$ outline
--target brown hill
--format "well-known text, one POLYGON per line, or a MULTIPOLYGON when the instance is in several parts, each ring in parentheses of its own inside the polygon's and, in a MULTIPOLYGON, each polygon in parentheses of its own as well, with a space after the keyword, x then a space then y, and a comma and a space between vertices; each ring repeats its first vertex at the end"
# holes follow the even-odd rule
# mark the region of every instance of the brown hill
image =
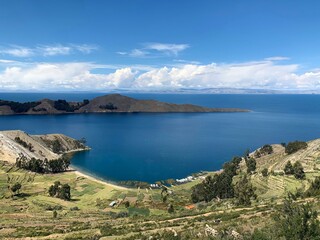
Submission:
POLYGON ((188 104, 175 104, 162 102, 154 100, 140 100, 117 94, 111 94, 92 99, 91 101, 85 100, 82 102, 68 102, 64 100, 57 100, 57 101, 46 99, 41 100, 37 102, 20 103, 0 100, 0 115, 25 114, 51 114, 74 113, 103 113, 122 112, 161 113, 193 113, 200 112, 204 113, 213 112, 248 112, 248 110, 235 108, 210 108, 188 104))
POLYGON ((22 131, 16 130, 11 131, 0 131, 0 160, 14 163, 18 157, 23 155, 29 159, 33 158, 40 159, 44 160, 45 158, 49 159, 55 159, 59 158, 62 154, 70 152, 86 150, 89 149, 79 142, 79 141, 61 134, 32 135, 30 135, 22 131), (55 147, 54 145, 59 145, 55 147))

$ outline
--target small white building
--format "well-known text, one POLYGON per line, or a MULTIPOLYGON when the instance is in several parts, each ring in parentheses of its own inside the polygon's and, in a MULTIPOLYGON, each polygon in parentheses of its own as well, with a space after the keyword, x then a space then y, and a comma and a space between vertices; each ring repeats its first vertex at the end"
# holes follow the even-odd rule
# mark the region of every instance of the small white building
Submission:
POLYGON ((113 201, 108 205, 111 207, 113 207, 117 205, 118 203, 118 201, 113 201))

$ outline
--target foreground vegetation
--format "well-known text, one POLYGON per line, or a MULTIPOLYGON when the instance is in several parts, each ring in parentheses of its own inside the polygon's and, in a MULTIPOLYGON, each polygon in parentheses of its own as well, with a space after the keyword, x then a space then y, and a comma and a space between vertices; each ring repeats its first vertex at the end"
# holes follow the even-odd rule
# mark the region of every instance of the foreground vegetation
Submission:
POLYGON ((259 150, 259 154, 246 152, 243 157, 236 157, 224 165, 224 171, 219 174, 211 172, 188 183, 152 189, 146 186, 138 188, 125 188, 104 184, 78 175, 72 171, 54 174, 49 173, 45 174, 31 172, 0 161, 0 236, 6 239, 23 239, 28 237, 36 239, 152 239, 185 239, 316 239, 320 232, 317 214, 320 207, 318 199, 320 192, 320 162, 319 139, 308 143, 307 147, 290 154, 285 152, 285 147, 281 145, 266 146, 259 150), (289 161, 294 169, 303 170, 304 178, 297 178, 293 172, 285 173, 285 168, 289 161))

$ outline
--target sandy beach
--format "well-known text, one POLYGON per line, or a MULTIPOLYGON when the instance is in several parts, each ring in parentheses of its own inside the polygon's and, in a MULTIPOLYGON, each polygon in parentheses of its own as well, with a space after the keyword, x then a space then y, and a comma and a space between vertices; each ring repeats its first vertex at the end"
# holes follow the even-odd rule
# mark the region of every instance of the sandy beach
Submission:
POLYGON ((117 184, 113 184, 106 181, 101 180, 89 175, 74 169, 73 169, 76 175, 79 176, 84 177, 92 181, 97 182, 106 186, 113 187, 111 188, 122 190, 128 190, 128 188, 116 185, 117 184))

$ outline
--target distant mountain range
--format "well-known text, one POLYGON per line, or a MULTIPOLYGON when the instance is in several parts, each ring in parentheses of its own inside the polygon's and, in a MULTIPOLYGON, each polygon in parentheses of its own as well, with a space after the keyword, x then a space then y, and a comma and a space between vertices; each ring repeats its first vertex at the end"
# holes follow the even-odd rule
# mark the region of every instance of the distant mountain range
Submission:
POLYGON ((140 90, 135 91, 131 89, 116 89, 109 92, 126 93, 154 93, 183 94, 183 93, 188 94, 320 94, 320 89, 309 90, 285 89, 258 89, 238 88, 181 88, 177 89, 172 89, 150 90, 144 90, 138 89, 140 90))
POLYGON ((90 100, 86 99, 81 102, 68 102, 65 100, 55 100, 45 99, 37 101, 20 103, 12 101, 0 100, 0 115, 29 114, 53 114, 76 113, 132 113, 136 112, 145 113, 179 113, 212 112, 247 112, 250 110, 235 108, 210 108, 188 104, 175 104, 162 102, 154 100, 140 100, 117 94, 111 94, 99 97, 90 100))

